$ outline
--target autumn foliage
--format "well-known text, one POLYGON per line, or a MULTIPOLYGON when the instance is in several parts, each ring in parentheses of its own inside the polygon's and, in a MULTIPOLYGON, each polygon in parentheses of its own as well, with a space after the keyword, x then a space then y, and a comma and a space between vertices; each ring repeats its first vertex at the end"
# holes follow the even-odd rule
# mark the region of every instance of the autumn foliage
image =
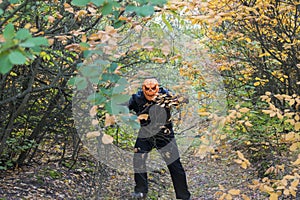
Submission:
MULTIPOLYGON (((210 122, 213 128, 199 127, 199 145, 195 153, 202 158, 217 148, 231 149, 234 153, 231 161, 246 171, 254 168, 256 178, 249 183, 249 188, 255 192, 259 191, 271 200, 291 198, 295 198, 299 195, 300 163, 300 63, 300 2, 295 0, 230 0, 182 1, 172 0, 132 1, 87 1, 83 0, 63 1, 46 1, 0 0, 0 108, 1 112, 0 129, 0 169, 4 170, 28 163, 35 159, 40 149, 53 150, 63 160, 68 148, 71 159, 75 159, 81 141, 75 133, 73 117, 71 113, 73 88, 82 91, 93 89, 86 100, 92 105, 87 109, 87 113, 92 119, 89 125, 103 127, 104 133, 93 130, 84 133, 87 139, 101 137, 104 144, 116 144, 123 148, 132 148, 133 132, 128 133, 116 125, 120 115, 132 127, 137 125, 136 121, 121 104, 128 100, 128 95, 137 90, 141 79, 149 76, 149 66, 167 70, 169 76, 181 77, 183 81, 171 88, 175 91, 183 94, 192 87, 199 105, 197 116, 205 122, 210 122), (210 89, 212 81, 219 82, 214 92, 210 89), (221 89, 226 92, 225 98, 219 96, 221 89), (213 79, 216 72, 223 79, 213 79), (226 103, 214 106, 221 99, 226 103), (55 144, 62 148, 54 148, 55 144), (122 114, 115 116, 115 112, 122 114)), ((220 190, 215 196, 219 199, 250 199, 244 191, 219 185, 220 190)))

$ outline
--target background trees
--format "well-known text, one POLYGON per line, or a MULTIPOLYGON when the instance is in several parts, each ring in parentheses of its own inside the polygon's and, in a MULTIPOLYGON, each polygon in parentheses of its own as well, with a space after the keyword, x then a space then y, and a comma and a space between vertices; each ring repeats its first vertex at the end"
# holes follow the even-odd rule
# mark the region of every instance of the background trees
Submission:
POLYGON ((126 23, 126 17, 147 16, 154 13, 154 6, 161 6, 165 1, 135 2, 97 1, 21 1, 0 1, 1 23, 0 70, 1 100, 0 98, 1 120, 0 154, 1 170, 14 165, 20 165, 31 162, 37 150, 41 147, 51 150, 54 154, 58 153, 63 158, 68 145, 74 150, 72 158, 76 155, 79 143, 73 124, 71 109, 72 92, 71 87, 67 84, 71 77, 77 73, 77 64, 82 62, 84 58, 83 51, 94 47, 101 42, 101 37, 93 38, 100 30, 105 31, 107 26, 118 28, 126 23), (52 148, 55 144, 61 146, 55 152, 52 148))
MULTIPOLYGON (((299 148, 300 116, 299 112, 300 70, 299 20, 300 2, 291 0, 275 1, 252 0, 246 1, 173 1, 156 0, 116 1, 75 0, 71 1, 49 1, 3 0, 0 4, 0 100, 0 169, 5 169, 34 161, 40 162, 48 154, 48 161, 57 160, 61 163, 68 158, 75 159, 80 142, 75 127, 71 110, 72 104, 72 85, 82 90, 95 81, 99 90, 97 94, 89 99, 97 104, 102 105, 97 117, 104 126, 112 124, 112 112, 111 93, 122 75, 129 78, 123 84, 134 84, 133 79, 138 79, 141 74, 146 77, 144 63, 176 70, 186 81, 181 87, 188 83, 197 91, 200 104, 199 115, 212 121, 219 119, 218 123, 224 123, 224 130, 218 138, 236 151, 236 163, 246 169, 252 164, 259 172, 258 177, 265 178, 263 182, 254 182, 252 189, 258 188, 275 200, 279 196, 295 196, 299 178, 299 159, 297 155, 299 148), (218 116, 210 109, 211 101, 217 92, 213 94, 207 94, 209 82, 204 71, 217 68, 222 76, 226 92, 226 102, 229 110, 227 116, 218 116), (165 38, 162 33, 167 29, 171 34, 176 29, 197 40, 190 41, 187 39, 181 43, 176 43, 179 37, 165 38), (182 53, 186 46, 178 46, 183 43, 193 46, 201 46, 201 53, 195 50, 193 59, 189 59, 182 53), (88 65, 87 61, 94 60, 97 56, 97 65, 88 65), (153 37, 162 37, 160 44, 152 41, 153 37), (97 76, 100 68, 105 75, 101 77, 101 82, 97 76), (143 35, 146 29, 151 29, 147 34, 143 35), (140 41, 133 40, 140 36, 140 41), (73 81, 76 74, 77 82, 73 81), (125 39, 120 41, 120 35, 125 39), (206 57, 193 62, 200 57, 206 57)), ((238 193, 235 190, 230 193, 221 193, 220 198, 238 193)), ((200 147, 198 152, 205 151, 206 147, 200 147)), ((108 134, 117 129, 106 129, 108 134)), ((119 138, 114 139, 124 145, 119 138)), ((185 52, 193 52, 190 48, 185 52)))
MULTIPOLYGON (((210 50, 211 59, 215 60, 224 79, 225 87, 228 93, 227 99, 229 114, 226 118, 225 133, 233 140, 236 147, 250 153, 250 161, 259 170, 259 176, 268 178, 262 179, 266 182, 253 186, 269 194, 271 199, 277 199, 279 195, 288 196, 296 196, 297 175, 299 166, 291 166, 290 161, 286 161, 282 156, 292 155, 287 150, 298 151, 299 145, 298 141, 299 129, 299 54, 299 2, 294 1, 207 1, 202 3, 180 2, 173 2, 175 6, 180 7, 190 20, 195 24, 199 24, 205 31, 206 38, 205 42, 210 50), (294 169, 290 178, 296 182, 289 188, 284 175, 290 172, 291 168, 294 169), (282 180, 278 182, 269 180, 275 177, 282 180), (267 189, 262 188, 262 185, 272 186, 267 189), (286 166, 281 171, 279 166, 286 166)), ((247 162, 239 152, 239 158, 236 162, 247 169, 247 162)), ((225 198, 226 194, 222 193, 221 198, 225 198)))

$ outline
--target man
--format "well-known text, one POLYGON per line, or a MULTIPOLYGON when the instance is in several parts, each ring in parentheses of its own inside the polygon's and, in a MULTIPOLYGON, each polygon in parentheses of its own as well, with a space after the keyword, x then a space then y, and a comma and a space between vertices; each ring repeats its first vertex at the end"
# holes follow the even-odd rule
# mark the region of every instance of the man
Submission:
POLYGON ((133 160, 135 185, 134 192, 132 195, 134 198, 141 199, 146 198, 148 190, 147 168, 146 163, 147 155, 153 148, 157 149, 165 161, 170 172, 177 199, 182 199, 186 200, 190 199, 191 194, 188 190, 185 172, 180 161, 179 153, 174 135, 170 109, 167 105, 162 102, 158 103, 158 99, 169 96, 168 90, 159 87, 158 81, 155 79, 147 79, 143 81, 142 89, 135 94, 134 93, 129 101, 129 109, 134 111, 138 117, 141 125, 135 145, 134 150, 134 156, 133 160))

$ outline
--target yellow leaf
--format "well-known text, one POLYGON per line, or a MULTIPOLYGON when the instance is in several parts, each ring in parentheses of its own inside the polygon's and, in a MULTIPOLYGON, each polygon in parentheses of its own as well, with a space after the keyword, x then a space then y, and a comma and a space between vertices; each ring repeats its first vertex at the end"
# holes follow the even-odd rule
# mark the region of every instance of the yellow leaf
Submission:
POLYGON ((86 136, 88 139, 93 138, 100 136, 100 132, 98 131, 91 131, 93 132, 88 132, 86 136))
POLYGON ((32 33, 38 32, 38 29, 35 27, 31 28, 30 27, 30 32, 34 32, 32 33))
POLYGON ((113 141, 114 140, 112 136, 105 134, 103 134, 102 139, 103 144, 111 144, 113 141))
POLYGON ((243 169, 247 169, 247 163, 245 162, 244 161, 241 165, 241 166, 243 169))
POLYGON ((292 124, 290 125, 295 125, 295 120, 293 119, 288 119, 283 122, 288 123, 292 124))
POLYGON ((245 159, 243 154, 239 151, 237 151, 238 157, 243 160, 245 159))
POLYGON ((288 181, 286 179, 282 179, 280 182, 283 186, 287 186, 288 185, 288 181))
POLYGON ((225 197, 226 200, 232 200, 233 199, 231 194, 227 194, 225 197))
POLYGON ((290 146, 289 150, 290 148, 290 151, 294 152, 295 151, 298 149, 299 143, 294 143, 290 146))
POLYGON ((253 181, 252 179, 252 183, 255 185, 258 185, 260 182, 258 180, 254 179, 253 181))
POLYGON ((247 37, 247 38, 244 39, 249 43, 251 42, 251 39, 247 37))
POLYGON ((138 119, 141 120, 147 120, 149 115, 147 114, 142 114, 138 116, 138 119))
POLYGON ((242 164, 243 162, 243 161, 239 159, 235 159, 234 162, 236 162, 238 164, 242 164))
POLYGON ((274 112, 275 111, 269 110, 263 110, 261 111, 265 114, 270 114, 274 112))
POLYGON ((219 186, 220 191, 221 190, 225 190, 224 185, 223 187, 220 183, 219 186))
POLYGON ((277 115, 278 119, 283 119, 283 115, 279 112, 277 112, 277 115))
POLYGON ((300 130, 300 122, 296 122, 294 125, 295 130, 298 131, 300 130))
POLYGON ((295 103, 295 99, 290 99, 289 104, 291 106, 293 106, 295 103))
POLYGON ((238 110, 241 111, 239 112, 246 113, 250 111, 250 109, 248 108, 242 108, 238 110))
POLYGON ((284 176, 284 179, 286 179, 290 180, 295 178, 296 177, 291 175, 288 175, 284 176))
POLYGON ((291 192, 292 196, 296 197, 296 191, 294 189, 290 189, 290 194, 291 192))
POLYGON ((260 57, 269 56, 271 55, 267 52, 265 53, 263 53, 258 56, 260 57))
POLYGON ((278 194, 276 193, 271 193, 270 196, 269 200, 278 200, 278 194))
POLYGON ((228 191, 229 194, 234 195, 239 195, 240 194, 240 190, 238 189, 232 189, 228 191))
POLYGON ((250 200, 250 199, 247 195, 243 194, 242 195, 243 200, 250 200))
POLYGON ((300 159, 299 157, 296 161, 292 162, 292 165, 300 165, 300 159))
POLYGON ((202 116, 209 116, 211 114, 208 112, 199 112, 199 115, 202 116))
POLYGON ((24 28, 27 29, 29 29, 32 25, 30 23, 26 23, 28 24, 25 24, 24 28))
POLYGON ((263 188, 264 191, 269 193, 274 192, 274 189, 271 187, 267 185, 264 185, 263 188))
POLYGON ((92 125, 95 125, 93 126, 98 125, 99 121, 97 119, 93 119, 92 121, 92 125))
POLYGON ((248 121, 244 123, 246 124, 245 125, 248 127, 252 127, 253 125, 248 121))
POLYGON ((285 186, 280 186, 276 187, 277 190, 281 190, 285 189, 285 186))
POLYGON ((90 110, 89 112, 91 117, 93 117, 97 114, 98 106, 93 106, 90 110))
POLYGON ((299 179, 294 180, 291 184, 291 186, 295 188, 298 187, 299 181, 299 179))
POLYGON ((283 195, 284 193, 285 196, 289 196, 290 195, 290 191, 288 189, 284 189, 283 195))
POLYGON ((105 127, 113 125, 116 123, 115 117, 112 115, 112 116, 107 113, 105 115, 105 127))

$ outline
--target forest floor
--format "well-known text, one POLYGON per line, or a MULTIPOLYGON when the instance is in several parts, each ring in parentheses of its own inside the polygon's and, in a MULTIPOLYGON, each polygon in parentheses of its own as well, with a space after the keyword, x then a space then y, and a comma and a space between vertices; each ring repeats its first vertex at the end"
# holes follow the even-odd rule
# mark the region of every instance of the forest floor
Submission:
MULTIPOLYGON (((133 174, 120 172, 106 167, 102 167, 87 158, 86 153, 78 158, 79 159, 71 170, 65 165, 58 165, 53 163, 41 164, 36 164, 0 174, 0 200, 28 199, 84 199, 123 200, 130 199, 130 195, 134 186, 133 174)), ((217 152, 221 155, 207 156, 203 158, 198 157, 192 152, 195 151, 191 148, 180 157, 187 174, 188 183, 190 191, 194 200, 211 200, 218 199, 218 193, 221 194, 220 185, 225 192, 231 189, 240 189, 242 194, 246 194, 250 199, 261 200, 268 199, 256 191, 250 190, 248 186, 255 177, 255 171, 250 169, 244 170, 240 166, 233 162, 233 154, 229 152, 217 152)), ((170 200, 175 199, 174 192, 169 172, 165 169, 162 169, 158 172, 153 172, 149 173, 149 190, 148 199, 170 200)), ((241 195, 233 196, 233 199, 243 199, 241 195)))

